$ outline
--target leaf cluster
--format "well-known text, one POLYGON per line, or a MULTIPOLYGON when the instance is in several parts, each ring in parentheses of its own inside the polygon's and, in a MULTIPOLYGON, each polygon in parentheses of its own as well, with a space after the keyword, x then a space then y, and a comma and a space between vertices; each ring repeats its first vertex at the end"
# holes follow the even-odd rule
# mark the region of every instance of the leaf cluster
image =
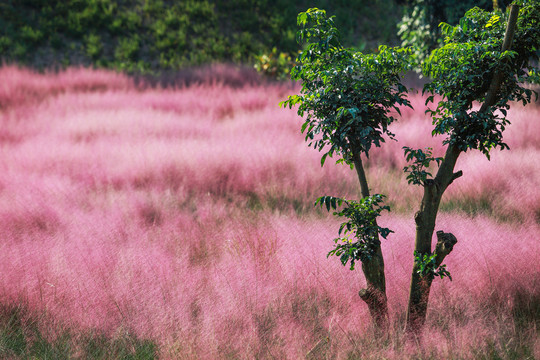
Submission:
MULTIPOLYGON (((428 57, 432 50, 442 45, 444 37, 441 33, 438 27, 439 23, 444 22, 454 25, 458 23, 460 19, 467 10, 475 6, 487 10, 492 10, 494 5, 494 0, 439 0, 435 1, 429 0, 407 0, 407 5, 404 10, 402 19, 398 25, 398 36, 402 39, 401 46, 411 48, 413 57, 416 63, 420 64, 428 57)), ((511 0, 496 0, 498 7, 504 10, 511 0)), ((415 71, 420 72, 420 68, 415 66, 415 71)))
POLYGON ((259 55, 255 58, 255 62, 254 67, 259 73, 262 73, 269 77, 278 79, 279 80, 284 80, 289 77, 290 73, 290 69, 294 66, 294 61, 292 57, 288 54, 283 52, 278 52, 277 48, 273 46, 271 52, 259 55))
POLYGON ((400 114, 399 106, 411 106, 406 97, 407 89, 400 81, 400 74, 409 68, 408 54, 406 50, 381 46, 376 54, 364 54, 345 48, 341 45, 339 32, 335 26, 333 17, 326 17, 326 11, 312 8, 298 15, 298 24, 301 28, 297 35, 298 41, 304 43, 305 47, 297 59, 297 64, 291 72, 291 77, 296 80, 302 80, 301 94, 289 96, 281 105, 291 107, 298 105, 298 115, 306 117, 302 130, 309 145, 324 153, 321 160, 323 165, 327 156, 339 155, 341 161, 353 166, 353 154, 364 153, 367 157, 372 146, 379 146, 385 141, 384 136, 394 138, 388 127, 395 119, 391 114, 392 110, 400 114))
POLYGON ((443 159, 442 157, 432 158, 432 148, 428 147, 423 150, 421 149, 413 149, 407 146, 403 147, 406 159, 408 162, 412 161, 412 164, 404 167, 403 169, 405 173, 409 173, 407 176, 408 184, 421 185, 423 186, 432 175, 430 172, 426 171, 432 161, 435 161, 439 166, 443 159))
POLYGON ((436 263, 436 254, 421 254, 414 250, 414 260, 417 269, 417 273, 424 277, 431 279, 438 276, 442 279, 445 277, 447 277, 452 281, 451 275, 444 264, 437 266, 436 263))
POLYGON ((385 239, 393 231, 389 229, 378 226, 376 219, 385 210, 391 211, 388 205, 381 205, 385 196, 378 194, 363 198, 359 201, 349 200, 328 196, 319 197, 316 201, 314 205, 326 206, 328 211, 335 210, 332 215, 347 218, 347 220, 340 225, 338 238, 334 239, 335 247, 327 256, 334 255, 340 257, 340 261, 345 266, 350 260, 350 270, 354 269, 356 261, 363 261, 371 258, 380 244, 379 235, 385 239), (341 211, 337 209, 341 207, 341 211))
POLYGON ((436 30, 428 21, 428 14, 427 7, 423 1, 417 1, 417 3, 412 5, 404 14, 398 26, 398 35, 402 41, 401 46, 411 49, 411 55, 414 60, 414 71, 420 72, 419 66, 429 54, 441 41, 440 36, 436 30))
POLYGON ((448 135, 443 143, 454 144, 462 151, 470 149, 478 149, 488 157, 490 150, 496 147, 504 149, 509 147, 503 142, 502 134, 509 122, 506 117, 511 101, 520 101, 524 104, 530 103, 533 91, 522 86, 529 80, 531 70, 535 67, 533 60, 538 60, 537 51, 540 41, 539 31, 540 25, 540 4, 532 3, 521 9, 513 44, 511 50, 501 51, 508 14, 497 11, 490 13, 478 8, 470 9, 455 27, 441 22, 440 28, 445 37, 444 46, 433 51, 422 67, 424 75, 431 77, 432 81, 424 86, 423 92, 432 93, 425 103, 434 102, 434 93, 442 96, 434 110, 427 110, 432 115, 434 126, 433 135, 440 134, 448 135), (502 74, 502 84, 498 93, 496 103, 488 105, 485 111, 472 110, 474 102, 484 103, 491 81, 496 73, 502 74))

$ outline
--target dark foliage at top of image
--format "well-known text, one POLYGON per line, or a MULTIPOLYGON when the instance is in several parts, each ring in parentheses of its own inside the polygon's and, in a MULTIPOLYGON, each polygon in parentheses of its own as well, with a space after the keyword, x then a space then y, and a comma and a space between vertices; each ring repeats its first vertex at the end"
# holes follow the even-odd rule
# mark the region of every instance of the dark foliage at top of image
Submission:
POLYGON ((285 0, 270 2, 260 0, 248 1, 244 0, 224 1, 201 0, 181 1, 157 0, 70 0, 62 1, 22 0, 18 1, 4 1, 0 3, 0 61, 27 65, 37 68, 63 68, 70 65, 98 66, 133 72, 146 73, 161 70, 175 70, 189 66, 219 62, 252 63, 259 56, 270 53, 275 46, 280 51, 294 56, 297 50, 295 35, 294 20, 299 11, 309 5, 325 7, 340 18, 339 26, 345 30, 344 38, 348 46, 365 47, 381 42, 396 42, 395 27, 400 14, 393 0, 384 0, 376 2, 361 0, 332 2, 327 0, 290 2, 285 0))

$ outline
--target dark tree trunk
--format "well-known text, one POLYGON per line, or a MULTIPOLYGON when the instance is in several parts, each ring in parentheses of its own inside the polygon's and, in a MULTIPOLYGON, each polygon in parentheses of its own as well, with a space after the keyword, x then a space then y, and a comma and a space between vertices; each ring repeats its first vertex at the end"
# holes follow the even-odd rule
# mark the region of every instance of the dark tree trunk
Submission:
MULTIPOLYGON (((366 279, 366 288, 359 291, 360 298, 367 304, 372 318, 377 327, 382 329, 386 329, 388 325, 388 312, 385 277, 384 266, 384 261, 379 240, 376 245, 375 254, 368 260, 362 261, 362 270, 366 279)), ((358 178, 360 183, 362 196, 366 197, 370 195, 367 180, 359 152, 354 152, 353 159, 358 178)))
MULTIPOLYGON (((440 167, 435 179, 426 181, 424 185, 424 193, 420 209, 415 215, 416 229, 415 250, 419 255, 432 254, 431 246, 439 205, 443 194, 446 189, 454 180, 462 175, 461 171, 455 173, 453 172, 460 150, 450 145, 447 150, 446 155, 440 167)), ((425 320, 431 284, 433 279, 433 276, 423 276, 418 273, 418 264, 414 263, 411 279, 407 317, 407 329, 415 332, 422 328, 425 320)), ((443 242, 437 244, 435 252, 437 256, 437 261, 441 264, 445 257, 452 250, 453 244, 452 247, 446 246, 445 247, 443 242)), ((442 231, 437 233, 444 234, 442 231)))
MULTIPOLYGON (((415 215, 416 228, 415 249, 420 255, 431 254, 431 243, 440 202, 446 188, 456 179, 462 175, 461 171, 454 173, 454 168, 461 151, 453 145, 449 145, 444 158, 434 179, 426 181, 420 209, 415 215)), ((423 276, 418 273, 418 265, 414 263, 410 286, 409 300, 406 319, 406 328, 409 333, 418 334, 421 330, 425 322, 430 290, 433 279, 431 275, 423 276)), ((457 241, 453 235, 442 231, 437 232, 438 241, 435 249, 436 265, 439 266, 447 255, 451 252, 454 245, 457 241)), ((503 80, 501 72, 496 72, 493 78, 480 111, 483 112, 496 103, 499 89, 503 80)), ((519 11, 518 5, 512 5, 503 44, 502 51, 510 50, 519 11)))

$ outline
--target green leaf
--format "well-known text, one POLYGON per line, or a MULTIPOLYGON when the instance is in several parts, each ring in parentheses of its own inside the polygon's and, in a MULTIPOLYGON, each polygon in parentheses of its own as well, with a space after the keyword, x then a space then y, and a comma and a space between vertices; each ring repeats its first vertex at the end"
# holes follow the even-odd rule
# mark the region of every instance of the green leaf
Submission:
POLYGON ((327 156, 328 156, 328 153, 325 153, 321 158, 321 167, 323 166, 327 156))
POLYGON ((300 26, 305 26, 308 20, 308 17, 306 12, 300 12, 297 18, 297 24, 300 26))
POLYGON ((487 24, 486 23, 485 28, 491 27, 495 24, 499 22, 500 16, 496 14, 494 14, 489 20, 487 24))
POLYGON ((304 132, 309 125, 310 123, 306 121, 302 126, 301 129, 301 133, 305 133, 304 132))

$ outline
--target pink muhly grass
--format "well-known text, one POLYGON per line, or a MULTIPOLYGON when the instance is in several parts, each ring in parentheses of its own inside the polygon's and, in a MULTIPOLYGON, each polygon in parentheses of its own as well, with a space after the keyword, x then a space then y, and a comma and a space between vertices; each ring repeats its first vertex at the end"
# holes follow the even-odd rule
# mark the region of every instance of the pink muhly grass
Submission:
MULTIPOLYGON (((522 341, 523 351, 539 351, 534 342, 534 309, 540 299, 538 224, 528 216, 518 223, 502 224, 484 216, 472 218, 457 214, 440 214, 437 228, 455 234, 459 241, 446 263, 455 281, 435 280, 425 336, 418 346, 406 345, 402 329, 412 261, 414 222, 409 207, 420 200, 414 186, 401 190, 396 184, 403 184, 401 146, 423 146, 430 135, 429 120, 409 110, 397 125, 404 129, 399 143, 386 143, 398 153, 375 152, 369 174, 373 189, 392 189, 389 198, 403 214, 387 214, 379 221, 396 232, 383 242, 393 331, 386 338, 374 335, 367 310, 356 294, 365 283, 359 271, 349 271, 335 258, 326 259, 340 222, 312 208, 314 199, 323 194, 354 197, 357 189, 354 173, 344 166, 336 166, 330 161, 321 169, 320 154, 306 147, 298 128, 302 121, 293 112, 276 107, 283 95, 281 86, 231 88, 218 84, 178 89, 153 89, 111 88, 103 92, 80 93, 69 89, 44 103, 30 102, 23 105, 30 108, 21 119, 11 110, 0 113, 0 122, 19 137, 17 142, 0 140, 3 158, 0 164, 0 304, 22 304, 51 337, 63 326, 81 332, 101 332, 114 339, 129 333, 158 343, 161 358, 302 358, 311 350, 315 356, 376 359, 439 358, 475 358, 489 353, 506 354, 505 342, 522 341)), ((516 150, 494 154, 491 163, 483 162, 474 154, 466 154, 458 164, 466 173, 451 188, 448 198, 477 199, 500 187, 502 195, 488 198, 495 215, 518 209, 520 200, 529 213, 534 206, 538 173, 525 160, 536 151, 533 141, 515 142, 516 150), (528 165, 528 176, 493 178, 499 168, 515 172, 528 165), (522 189, 531 193, 510 203, 505 201, 522 189)), ((509 139, 531 130, 520 123, 527 115, 518 115, 509 139)))
POLYGON ((111 89, 125 89, 134 86, 127 76, 109 71, 80 68, 71 68, 59 73, 46 73, 42 74, 26 69, 13 66, 2 66, 0 69, 0 77, 2 80, 2 87, 0 87, 0 109, 24 104, 30 102, 38 101, 59 93, 70 91, 86 92, 91 91, 111 89))
POLYGON ((67 177, 90 188, 114 187, 118 188, 171 187, 195 194, 230 195, 239 194, 260 197, 270 197, 279 202, 292 197, 303 206, 310 205, 318 192, 346 192, 354 178, 347 169, 329 165, 321 171, 317 155, 303 146, 301 137, 296 130, 294 114, 277 108, 278 97, 274 94, 266 105, 262 100, 265 95, 260 89, 224 89, 220 86, 209 91, 213 101, 202 104, 203 88, 195 88, 191 94, 185 88, 178 91, 185 98, 183 110, 171 112, 168 104, 173 104, 181 96, 171 91, 163 91, 160 102, 152 102, 153 90, 146 93, 125 93, 109 92, 88 94, 66 94, 39 106, 40 117, 31 117, 20 123, 11 125, 14 132, 21 126, 34 129, 19 146, 6 148, 6 156, 13 161, 13 166, 41 175, 52 173, 67 177), (231 118, 216 117, 211 104, 216 108, 228 107, 236 109, 231 118), (326 182, 336 170, 343 175, 330 183, 326 182), (296 164, 305 162, 306 157, 311 160, 300 169, 296 164))
MULTIPOLYGON (((536 159, 540 154, 540 133, 537 125, 531 120, 537 117, 540 108, 533 106, 525 108, 520 103, 513 104, 508 117, 511 122, 504 134, 504 140, 510 147, 510 151, 495 149, 491 151, 491 161, 475 149, 461 155, 455 169, 464 171, 464 176, 455 181, 448 189, 441 205, 443 211, 463 211, 469 214, 488 214, 505 221, 523 221, 529 219, 538 222, 540 211, 540 201, 537 189, 540 184, 540 168, 536 159)), ((403 117, 391 126, 391 130, 396 134, 397 141, 389 141, 380 148, 376 148, 367 163, 370 180, 374 190, 388 195, 388 200, 393 204, 395 209, 401 212, 416 211, 422 194, 419 187, 407 186, 403 167, 407 165, 403 153, 402 147, 424 148, 429 147, 433 148, 433 156, 444 156, 443 136, 431 137, 432 126, 430 117, 423 114, 423 98, 412 96, 411 101, 417 112, 407 108, 403 109, 403 117)), ((436 174, 436 168, 432 166, 431 173, 436 174)))
POLYGON ((232 64, 211 64, 196 67, 186 68, 171 72, 165 72, 157 76, 152 76, 148 77, 142 76, 136 78, 137 85, 142 88, 155 87, 189 87, 201 85, 208 87, 212 87, 218 85, 230 88, 241 88, 246 86, 261 85, 268 85, 272 83, 266 80, 252 67, 240 66, 232 64))
POLYGON ((370 155, 372 166, 382 166, 386 168, 396 168, 401 170, 405 164, 405 160, 402 148, 406 146, 413 148, 422 148, 431 147, 435 156, 444 156, 444 148, 442 144, 443 137, 432 137, 431 132, 432 131, 431 118, 424 112, 428 107, 432 107, 432 105, 425 106, 425 98, 419 95, 410 95, 409 99, 413 108, 403 107, 400 109, 402 116, 396 113, 391 114, 398 120, 390 125, 390 129, 395 135, 395 141, 391 140, 387 140, 380 148, 374 148, 370 155))
MULTIPOLYGON (((325 259, 335 233, 336 221, 298 220, 262 214, 253 222, 233 216, 201 210, 200 217, 165 216, 159 225, 133 221, 138 209, 128 210, 126 205, 94 214, 72 214, 60 234, 34 234, 34 238, 4 244, 2 259, 2 302, 23 299, 33 311, 45 311, 52 318, 80 329, 99 329, 112 335, 121 329, 157 341, 164 346, 163 352, 173 357, 189 350, 201 358, 213 358, 227 353, 246 358, 271 354, 293 358, 301 356, 323 338, 330 337, 332 346, 327 350, 340 358, 351 352, 372 358, 397 351, 395 358, 405 358, 400 347, 393 348, 391 343, 378 350, 375 342, 366 350, 369 315, 355 293, 363 282, 358 272, 351 272, 343 268, 336 259, 325 259)), ((530 225, 517 230, 484 220, 444 216, 440 226, 456 235, 460 241, 447 263, 455 281, 435 281, 424 348, 437 353, 457 356, 482 347, 488 339, 496 342, 501 332, 513 332, 516 295, 537 300, 540 275, 535 267, 540 251, 534 235, 539 227, 530 225), (433 332, 440 332, 442 336, 434 343, 433 332), (473 330, 477 337, 467 336, 473 330)), ((397 326, 401 323, 411 263, 408 254, 412 246, 410 221, 397 217, 386 217, 383 222, 397 231, 384 244, 388 273, 388 295, 397 326)), ((396 330, 397 341, 401 330, 396 330)))

